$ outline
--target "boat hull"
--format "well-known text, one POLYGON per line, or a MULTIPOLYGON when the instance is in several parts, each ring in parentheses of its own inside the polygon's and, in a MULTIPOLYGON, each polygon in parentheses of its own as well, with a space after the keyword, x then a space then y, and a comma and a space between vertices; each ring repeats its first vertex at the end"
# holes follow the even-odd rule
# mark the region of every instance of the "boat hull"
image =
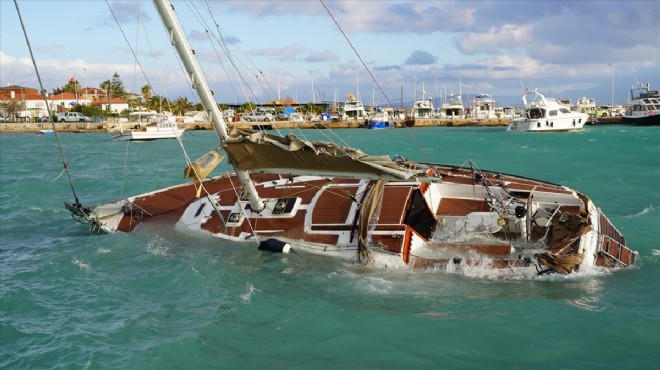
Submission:
POLYGON ((507 126, 507 131, 545 132, 565 132, 582 130, 587 120, 586 114, 585 117, 580 116, 557 119, 549 120, 551 119, 529 119, 525 118, 515 119, 509 122, 507 126))
POLYGON ((652 115, 640 116, 629 116, 623 115, 622 123, 626 124, 643 125, 660 125, 660 112, 652 115))
POLYGON ((186 129, 178 129, 174 131, 166 131, 162 132, 156 131, 127 131, 118 133, 113 135, 112 140, 115 141, 148 141, 162 139, 176 139, 182 136, 186 129))

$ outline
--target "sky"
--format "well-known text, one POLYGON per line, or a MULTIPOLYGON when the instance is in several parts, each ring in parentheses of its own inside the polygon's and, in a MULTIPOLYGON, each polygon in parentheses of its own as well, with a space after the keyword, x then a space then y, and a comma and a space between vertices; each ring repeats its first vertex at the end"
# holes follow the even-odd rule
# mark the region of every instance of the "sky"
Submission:
MULTIPOLYGON (((652 89, 660 87, 660 2, 651 0, 611 1, 451 1, 419 0, 222 0, 172 1, 218 103, 240 104, 247 101, 258 103, 289 97, 298 102, 344 101, 349 92, 368 104, 399 106, 417 99, 440 98, 449 94, 461 94, 466 105, 475 94, 488 93, 501 105, 520 105, 524 88, 534 88, 556 98, 575 100, 585 95, 600 104, 626 104, 632 82, 650 83, 652 89)), ((97 87, 117 73, 128 91, 138 93, 148 83, 154 92, 171 100, 181 97, 198 102, 168 40, 162 24, 151 1, 80 0, 76 1, 17 0, 43 84, 48 93, 75 77, 82 86, 97 87)), ((39 86, 13 0, 0 0, 0 85, 39 86)))

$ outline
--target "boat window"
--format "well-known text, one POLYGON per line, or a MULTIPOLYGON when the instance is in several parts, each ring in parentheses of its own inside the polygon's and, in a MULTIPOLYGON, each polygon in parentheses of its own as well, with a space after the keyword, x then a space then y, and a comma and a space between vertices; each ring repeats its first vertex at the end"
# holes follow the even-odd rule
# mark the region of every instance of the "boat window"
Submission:
POLYGON ((565 108, 560 108, 560 111, 565 114, 567 114, 571 113, 569 109, 565 108))
POLYGON ((558 112, 557 110, 550 110, 549 112, 549 116, 553 117, 556 116, 557 116, 558 112))
POLYGON ((544 110, 537 108, 533 108, 529 110, 529 117, 530 119, 534 119, 543 118, 544 116, 544 110))
POLYGON ((414 229, 418 234, 427 239, 431 238, 436 224, 436 220, 433 214, 430 210, 422 194, 419 189, 414 191, 410 205, 404 223, 414 229))

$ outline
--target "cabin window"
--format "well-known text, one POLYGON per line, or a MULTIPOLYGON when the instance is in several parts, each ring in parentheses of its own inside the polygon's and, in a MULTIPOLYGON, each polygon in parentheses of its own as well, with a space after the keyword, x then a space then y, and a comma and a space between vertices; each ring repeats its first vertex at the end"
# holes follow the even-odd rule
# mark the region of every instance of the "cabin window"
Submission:
POLYGON ((529 118, 532 119, 536 119, 543 118, 544 116, 544 109, 534 108, 529 110, 529 118))
POLYGON ((427 239, 431 238, 436 224, 436 220, 433 214, 429 208, 422 194, 419 189, 414 191, 410 205, 404 223, 414 229, 418 234, 427 239))
POLYGON ((558 113, 557 110, 553 110, 549 111, 549 116, 554 117, 555 115, 556 117, 558 113))

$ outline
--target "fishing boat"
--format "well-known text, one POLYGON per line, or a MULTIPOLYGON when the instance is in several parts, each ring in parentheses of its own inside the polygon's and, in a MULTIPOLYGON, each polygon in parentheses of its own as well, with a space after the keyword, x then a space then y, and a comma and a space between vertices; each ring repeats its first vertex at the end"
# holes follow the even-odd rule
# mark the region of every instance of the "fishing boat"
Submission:
POLYGON ((630 95, 631 102, 629 108, 625 113, 622 120, 625 123, 641 125, 660 125, 660 93, 656 90, 650 90, 650 84, 647 83, 646 85, 637 83, 631 90, 630 95))
POLYGON ((589 117, 587 113, 574 112, 564 105, 560 105, 554 98, 548 98, 534 89, 526 89, 522 99, 524 107, 524 116, 510 121, 507 126, 507 131, 548 132, 557 132, 576 131, 581 130, 586 123, 589 117))
MULTIPOLYGON (((490 119, 499 118, 496 112, 495 105, 495 101, 493 97, 488 94, 483 93, 479 94, 476 94, 470 102, 472 107, 470 111, 470 117, 478 119, 490 119)), ((503 110, 499 113, 503 114, 503 110)))
POLYGON ((388 111, 379 106, 373 107, 373 112, 370 113, 368 121, 368 128, 375 130, 393 128, 397 126, 390 119, 388 111))
POLYGON ((131 233, 145 225, 208 235, 274 252, 297 251, 345 258, 370 266, 432 269, 444 271, 456 271, 477 267, 499 271, 538 274, 554 272, 567 273, 598 266, 613 268, 635 265, 637 253, 628 248, 624 238, 600 209, 586 195, 562 185, 478 168, 474 163, 462 166, 410 161, 402 157, 374 156, 357 149, 332 142, 303 140, 293 135, 281 136, 227 125, 168 1, 154 0, 155 5, 175 48, 200 99, 210 114, 213 125, 220 139, 219 147, 187 165, 184 172, 189 182, 91 207, 83 206, 78 200, 65 206, 78 221, 89 223, 93 231, 131 233), (209 176, 222 159, 226 155, 236 172, 216 176, 209 176))
POLYGON ((443 118, 454 119, 452 118, 461 119, 465 117, 465 108, 462 102, 462 99, 460 95, 456 95, 450 94, 445 99, 440 109, 440 117, 443 118))
POLYGON ((141 113, 137 116, 141 122, 143 119, 152 120, 143 127, 141 124, 136 125, 137 128, 130 130, 124 130, 122 125, 120 131, 112 136, 112 141, 148 141, 162 139, 177 139, 181 137, 186 130, 179 127, 174 116, 169 115, 164 115, 153 112, 136 112, 135 114, 141 113))
POLYGON ((343 120, 356 120, 367 119, 368 117, 367 113, 365 109, 362 101, 357 99, 353 94, 350 93, 346 95, 347 99, 344 103, 341 110, 343 120))

